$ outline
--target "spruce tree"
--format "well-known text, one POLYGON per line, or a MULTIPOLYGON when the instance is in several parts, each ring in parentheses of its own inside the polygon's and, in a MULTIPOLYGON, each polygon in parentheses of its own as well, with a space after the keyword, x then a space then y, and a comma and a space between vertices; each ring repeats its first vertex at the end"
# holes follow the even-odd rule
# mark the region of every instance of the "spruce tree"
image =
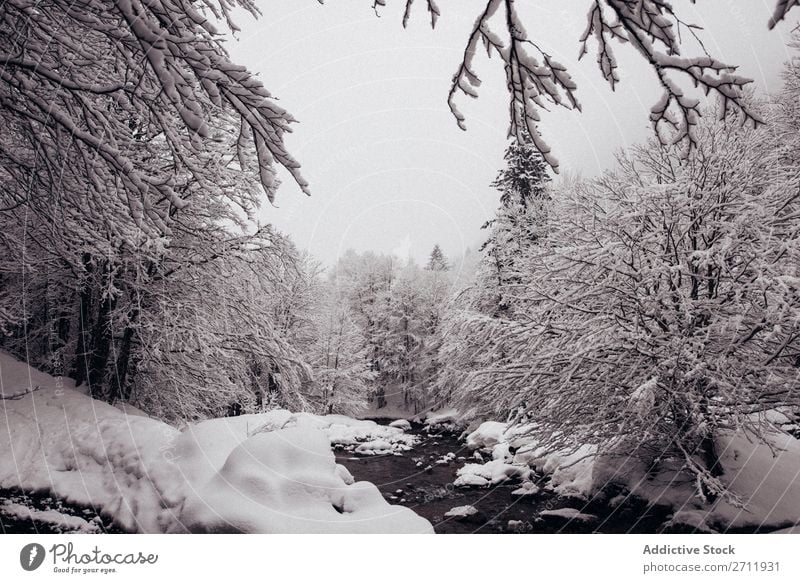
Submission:
POLYGON ((448 261, 438 244, 435 244, 428 261, 426 268, 429 271, 448 271, 450 268, 448 261))

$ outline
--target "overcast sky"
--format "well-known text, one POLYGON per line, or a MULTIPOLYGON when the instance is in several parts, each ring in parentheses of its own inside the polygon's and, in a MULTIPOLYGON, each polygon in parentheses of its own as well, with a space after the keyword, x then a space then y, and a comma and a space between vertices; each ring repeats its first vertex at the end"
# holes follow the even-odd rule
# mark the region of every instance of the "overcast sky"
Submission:
MULTIPOLYGON (((265 85, 299 121, 287 141, 314 193, 309 199, 285 176, 274 207, 266 206, 261 217, 292 236, 298 246, 330 265, 349 248, 407 255, 423 262, 436 242, 453 258, 468 246, 475 247, 485 236, 480 227, 496 208, 499 195, 489 186, 500 167, 507 142, 507 96, 499 59, 478 58, 477 67, 483 81, 479 101, 460 99, 460 107, 467 117, 468 132, 459 131, 445 103, 450 80, 460 60, 468 33, 485 0, 439 0, 442 15, 435 30, 431 31, 424 0, 419 0, 408 30, 401 27, 402 0, 390 0, 377 17, 369 0, 329 0, 322 6, 314 0, 268 0, 257 2, 263 13, 258 20, 240 14, 237 22, 242 30, 228 47, 235 60, 258 72, 265 85)), ((583 113, 564 111, 545 112, 541 130, 561 162, 562 171, 592 176, 611 166, 615 150, 648 137, 648 112, 659 95, 653 75, 627 46, 616 47, 623 81, 613 94, 601 78, 592 54, 577 64, 578 37, 584 28, 588 0, 531 1, 526 9, 528 30, 541 46, 569 68, 578 85, 583 113)), ((703 41, 713 56, 740 66, 739 73, 754 79, 758 91, 776 91, 780 86, 779 70, 789 54, 786 44, 792 26, 787 23, 769 33, 766 24, 776 0, 704 0, 693 6, 686 0, 675 0, 685 19, 704 27, 703 41)))

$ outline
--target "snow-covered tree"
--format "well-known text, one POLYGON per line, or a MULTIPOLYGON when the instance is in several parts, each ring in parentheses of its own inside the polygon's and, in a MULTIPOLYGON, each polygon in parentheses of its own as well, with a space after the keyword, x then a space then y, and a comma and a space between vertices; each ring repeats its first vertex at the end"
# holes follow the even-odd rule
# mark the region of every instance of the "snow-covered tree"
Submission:
POLYGON ((450 269, 450 265, 446 257, 438 244, 435 244, 430 254, 426 269, 430 271, 446 271, 450 269))
POLYGON ((314 340, 307 350, 307 359, 313 368, 313 378, 304 392, 319 413, 355 415, 364 409, 376 388, 374 382, 377 376, 370 362, 370 347, 361 327, 357 323, 355 316, 343 289, 330 279, 318 285, 312 310, 315 329, 314 340))
POLYGON ((259 240, 251 239, 216 256, 213 250, 175 266, 176 271, 139 292, 141 312, 135 325, 135 344, 132 349, 136 375, 122 388, 130 392, 122 397, 143 409, 165 419, 185 420, 224 415, 230 404, 249 412, 276 407, 304 410, 312 408, 302 389, 311 377, 311 368, 306 362, 293 330, 287 327, 285 305, 294 299, 284 282, 302 276, 292 272, 301 268, 301 261, 291 262, 294 251, 286 239, 270 231, 264 231, 259 240))
POLYGON ((333 272, 332 281, 337 293, 344 299, 340 302, 348 307, 351 317, 363 336, 371 369, 376 373, 374 381, 375 397, 379 409, 385 405, 389 394, 402 396, 402 405, 416 412, 426 407, 428 390, 434 371, 438 365, 437 332, 443 308, 449 298, 451 283, 450 271, 422 269, 412 261, 403 264, 393 257, 381 256, 370 253, 358 254, 349 250, 340 260, 333 272))
POLYGON ((282 165, 305 188, 298 166, 284 148, 283 137, 293 118, 279 106, 253 74, 229 60, 214 22, 222 22, 235 31, 230 14, 238 6, 254 14, 258 11, 251 1, 206 0, 201 3, 129 0, 89 0, 78 4, 67 0, 53 0, 44 9, 23 0, 6 0, 0 12, 0 112, 4 127, 15 128, 18 143, 5 152, 23 167, 34 152, 54 169, 86 173, 93 208, 117 202, 125 206, 141 231, 159 234, 169 229, 169 208, 182 208, 187 203, 180 184, 171 179, 174 171, 184 171, 203 187, 214 187, 215 173, 204 162, 203 151, 214 138, 214 127, 225 115, 238 139, 233 148, 256 152, 257 164, 247 166, 258 171, 262 185, 271 199, 277 186, 275 165, 282 165), (142 154, 154 142, 164 143, 158 169, 140 164, 142 154), (61 163, 68 154, 73 159, 74 169, 61 163))
MULTIPOLYGON (((3 313, 3 346, 36 364, 86 383, 94 396, 110 401, 133 400, 154 413, 172 419, 220 414, 231 400, 257 406, 257 385, 270 386, 276 402, 304 406, 297 398, 307 370, 291 344, 298 343, 297 326, 287 321, 282 304, 302 315, 296 290, 286 288, 290 275, 301 269, 299 257, 285 238, 253 221, 260 199, 257 177, 243 171, 234 150, 237 136, 228 123, 222 123, 201 155, 205 169, 215 175, 215 185, 201 184, 189 171, 173 171, 172 182, 191 204, 168 211, 169 230, 157 236, 141 229, 125 205, 99 204, 87 168, 73 165, 67 150, 61 167, 51 166, 34 148, 30 164, 13 164, 17 133, 4 133, 0 138, 5 163, 0 163, 0 176, 9 187, 0 194, 3 256, 0 267, 3 313), (245 319, 235 343, 228 327, 239 318, 245 319), (186 325, 194 317, 203 323, 191 334, 186 325), (249 337, 256 347, 245 347, 249 337), (36 171, 40 164, 51 172, 36 171)), ((154 140, 139 161, 141 170, 157 169, 169 148, 166 142, 154 140)))
POLYGON ((549 185, 551 181, 546 164, 528 136, 523 142, 513 138, 504 155, 506 164, 492 184, 500 193, 500 205, 494 218, 486 223, 483 228, 489 230, 489 236, 481 248, 484 253, 484 259, 481 265, 475 299, 476 303, 487 313, 496 315, 502 313, 507 316, 511 303, 508 296, 514 293, 514 287, 526 276, 519 273, 519 259, 525 255, 530 247, 538 242, 546 225, 547 209, 550 200, 549 185))
MULTIPOLYGON (((797 225, 797 166, 770 142, 772 136, 742 126, 740 117, 729 113, 721 124, 703 121, 697 126, 697 147, 688 158, 679 147, 651 143, 620 159, 620 168, 596 181, 554 194, 544 244, 531 248, 525 259, 530 278, 517 290, 515 318, 491 318, 465 309, 451 320, 441 357, 455 369, 469 370, 460 376, 462 404, 492 417, 524 411, 537 423, 543 438, 555 444, 594 443, 604 447, 624 439, 651 462, 665 455, 678 456, 696 477, 700 496, 713 497, 723 492, 713 437, 720 428, 743 427, 757 437, 761 429, 753 413, 780 406, 800 404, 798 377, 800 295, 797 288, 800 243, 797 225)), ((768 109, 764 116, 781 124, 768 109)))
MULTIPOLYGON (((30 360, 88 384, 93 395, 111 401, 130 398, 169 402, 165 415, 181 416, 174 399, 152 393, 159 386, 148 375, 165 375, 164 389, 181 396, 200 395, 189 414, 210 414, 241 377, 235 357, 212 371, 211 358, 234 349, 224 328, 239 317, 248 318, 240 336, 256 339, 255 360, 294 358, 282 328, 263 303, 282 291, 268 279, 278 265, 291 266, 297 262, 286 240, 252 220, 260 203, 259 182, 271 200, 277 187, 276 166, 283 165, 304 188, 297 165, 282 146, 292 119, 247 70, 230 62, 213 21, 234 28, 229 15, 238 6, 255 13, 252 2, 155 2, 94 0, 78 3, 57 0, 45 6, 10 0, 0 10, 0 177, 4 185, 0 198, 2 265, 4 346, 18 353, 24 343, 31 342, 30 360), (202 315, 207 329, 193 335, 175 336, 188 314, 202 315), (234 286, 238 277, 247 280, 231 293, 224 289, 223 271, 234 286), (249 280, 245 272, 256 264, 264 272, 249 280), (212 291, 226 298, 215 305, 207 303, 212 291), (254 288, 262 289, 263 299, 252 301, 254 288)), ((280 373, 287 395, 295 392, 304 367, 298 362, 280 373)))

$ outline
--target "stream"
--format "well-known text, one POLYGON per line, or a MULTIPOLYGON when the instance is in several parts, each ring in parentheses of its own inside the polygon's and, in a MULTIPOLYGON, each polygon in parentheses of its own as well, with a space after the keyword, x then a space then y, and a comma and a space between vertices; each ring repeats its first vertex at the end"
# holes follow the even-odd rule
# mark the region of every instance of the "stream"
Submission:
MULTIPOLYGON (((400 455, 361 456, 339 449, 335 450, 337 461, 348 469, 356 480, 373 482, 389 503, 406 506, 430 521, 437 533, 658 533, 670 513, 665 507, 649 507, 641 501, 631 500, 612 508, 601 499, 588 502, 559 496, 546 488, 546 479, 540 477, 536 483, 542 488, 538 494, 520 497, 511 493, 520 486, 517 482, 501 484, 488 488, 457 488, 453 486, 457 470, 467 463, 474 462, 473 453, 451 433, 428 434, 423 427, 415 425, 410 432, 420 437, 420 441, 412 450, 400 455), (570 508, 593 516, 593 520, 571 520, 558 516, 540 516, 540 512, 570 508), (479 512, 469 517, 445 517, 446 513, 455 507, 470 505, 479 512)), ((44 494, 0 490, 0 508, 7 503, 18 504, 37 511, 54 511, 68 516, 81 518, 93 525, 92 531, 102 533, 117 533, 124 532, 93 508, 72 505, 44 494)), ((0 512, 0 533, 59 533, 72 531, 51 522, 29 517, 22 518, 0 512)))
POLYGON ((536 484, 543 487, 537 495, 519 497, 511 495, 520 485, 516 481, 487 488, 457 488, 453 486, 457 470, 467 463, 474 463, 473 454, 454 434, 445 433, 428 435, 420 426, 415 426, 410 433, 420 436, 421 440, 413 449, 401 456, 395 455, 360 456, 341 451, 336 452, 337 462, 347 467, 356 480, 374 482, 388 503, 406 506, 430 521, 436 533, 606 533, 659 533, 670 511, 663 507, 649 507, 640 501, 632 500, 613 509, 599 500, 589 502, 562 497, 545 489, 546 481, 541 477, 536 484), (557 516, 539 517, 540 512, 573 507, 582 513, 595 516, 596 520, 588 521, 568 520, 557 516), (474 506, 478 513, 466 519, 444 516, 452 508, 467 505, 474 506), (457 457, 448 463, 442 458, 451 452, 457 457))

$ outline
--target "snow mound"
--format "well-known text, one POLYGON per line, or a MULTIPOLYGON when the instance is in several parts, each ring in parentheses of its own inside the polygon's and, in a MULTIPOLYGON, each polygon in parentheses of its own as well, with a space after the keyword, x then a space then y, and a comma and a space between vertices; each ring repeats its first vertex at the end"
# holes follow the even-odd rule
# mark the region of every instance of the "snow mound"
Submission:
POLYGON ((459 487, 485 487, 491 485, 492 482, 488 479, 473 473, 465 473, 458 476, 454 482, 454 486, 459 487))
POLYGON ((559 518, 571 521, 582 522, 591 522, 597 519, 595 515, 584 513, 574 508, 560 508, 562 509, 548 510, 539 513, 539 517, 548 517, 559 518))
POLYGON ((510 479, 529 480, 532 476, 532 471, 528 468, 523 466, 508 464, 500 460, 495 460, 482 464, 467 464, 457 471, 457 478, 453 485, 458 486, 479 486, 489 484, 495 485, 506 481, 510 479))
POLYGON ((550 453, 539 451, 535 452, 532 462, 539 471, 551 476, 547 487, 562 496, 581 498, 588 498, 595 489, 595 482, 593 476, 597 451, 597 447, 593 445, 584 445, 574 449, 565 449, 550 453))
POLYGON ((400 419, 390 422, 389 427, 397 428, 406 431, 411 431, 412 427, 411 423, 405 419, 400 419))
POLYGON ((444 514, 444 517, 469 517, 478 514, 478 510, 474 506, 468 505, 463 505, 465 506, 454 507, 444 514))
POLYGON ((373 484, 362 482, 348 486, 338 473, 329 441, 323 433, 295 427, 255 435, 234 448, 223 465, 210 480, 188 496, 181 517, 182 527, 192 532, 331 533, 375 532, 389 526, 393 532, 420 533, 431 531, 429 523, 406 508, 389 506, 373 484))
POLYGON ((788 417, 781 411, 768 411, 752 415, 751 421, 758 423, 771 423, 772 427, 762 424, 765 443, 742 430, 719 430, 715 436, 715 446, 723 472, 719 479, 731 494, 738 498, 738 505, 721 496, 712 504, 708 504, 698 496, 696 481, 685 469, 680 459, 667 458, 661 461, 658 472, 648 474, 646 465, 635 457, 608 453, 595 466, 594 478, 596 483, 614 483, 623 485, 630 493, 651 503, 667 505, 675 510, 675 516, 666 526, 688 526, 702 530, 712 529, 781 527, 800 523, 800 440, 780 430, 788 417))
POLYGON ((471 449, 491 449, 498 444, 506 442, 505 434, 508 429, 508 425, 504 423, 492 421, 488 421, 483 423, 474 431, 467 436, 466 441, 466 445, 471 449))
POLYGON ((520 487, 511 492, 511 495, 519 497, 526 496, 532 496, 537 494, 540 492, 540 488, 532 482, 523 482, 520 487))
POLYGON ((429 413, 425 416, 424 423, 425 430, 429 433, 436 433, 444 431, 455 431, 464 425, 463 415, 454 408, 429 413))
MULTIPOLYGON (((0 392, 8 398, 0 400, 0 488, 47 492, 68 502, 99 508, 125 530, 143 532, 224 531, 265 532, 433 532, 429 523, 408 509, 387 504, 372 483, 352 483, 352 476, 336 464, 330 443, 344 431, 351 435, 374 435, 359 422, 344 419, 304 422, 303 416, 281 411, 204 421, 180 431, 157 420, 128 414, 76 391, 69 382, 40 373, 0 351, 0 392), (328 431, 319 430, 313 425, 319 421, 328 431)), ((395 444, 403 443, 403 437, 396 437, 395 444)))
POLYGON ((767 443, 757 442, 742 432, 723 431, 716 436, 716 446, 720 453, 720 462, 725 471, 721 479, 728 489, 739 497, 745 508, 737 508, 720 498, 711 508, 712 522, 721 522, 732 527, 796 524, 800 522, 800 440, 776 430, 767 432, 767 443))

